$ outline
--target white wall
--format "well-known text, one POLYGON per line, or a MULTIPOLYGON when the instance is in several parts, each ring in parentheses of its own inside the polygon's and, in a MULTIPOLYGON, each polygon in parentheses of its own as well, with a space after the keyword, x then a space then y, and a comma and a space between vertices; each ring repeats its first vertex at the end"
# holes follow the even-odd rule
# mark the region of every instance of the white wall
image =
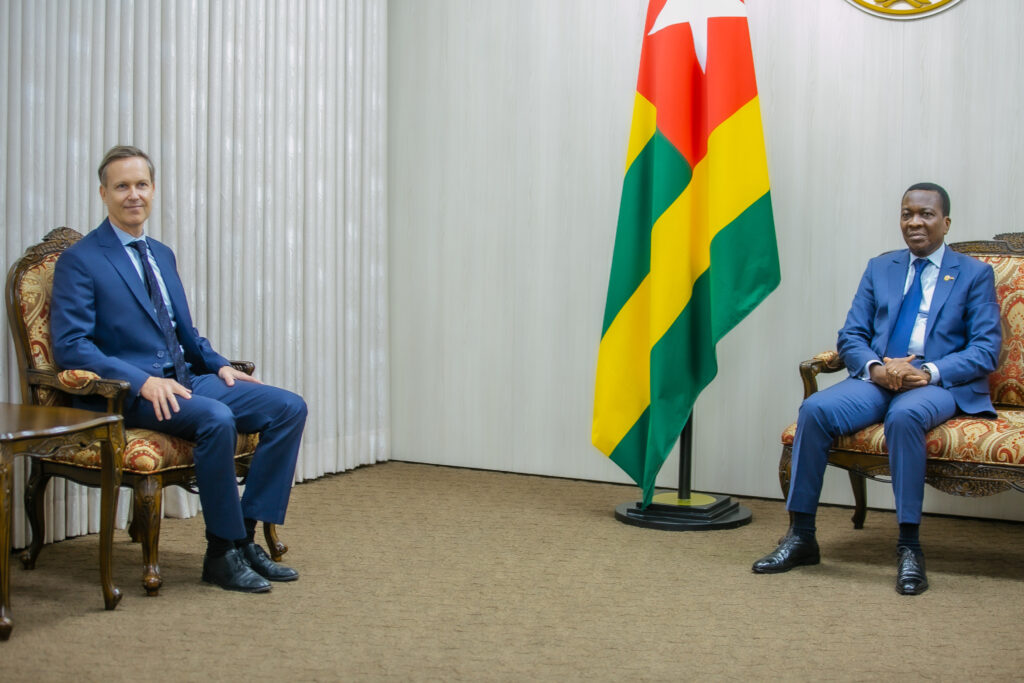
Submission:
MULTIPOLYGON (((594 373, 646 3, 642 0, 389 0, 389 190, 393 451, 395 459, 624 482, 626 477, 589 444, 594 373)), ((1013 0, 968 1, 930 18, 902 23, 869 16, 841 0, 789 2, 747 1, 762 104, 783 277, 782 286, 719 345, 720 374, 696 404, 694 488, 778 498, 779 432, 793 419, 801 396, 798 362, 832 346, 867 258, 900 245, 896 212, 903 188, 917 180, 944 183, 953 198, 951 240, 986 238, 1015 228, 1015 191, 1024 177, 1024 142, 1019 126, 1024 108, 1023 4, 1013 0)), ((1024 519, 1024 499, 1008 494, 974 501, 928 492, 926 510, 1024 519)), ((845 473, 829 473, 823 500, 852 502, 845 473)), ((678 457, 671 456, 658 483, 675 487, 678 457)), ((869 505, 892 504, 886 485, 872 485, 869 505)))

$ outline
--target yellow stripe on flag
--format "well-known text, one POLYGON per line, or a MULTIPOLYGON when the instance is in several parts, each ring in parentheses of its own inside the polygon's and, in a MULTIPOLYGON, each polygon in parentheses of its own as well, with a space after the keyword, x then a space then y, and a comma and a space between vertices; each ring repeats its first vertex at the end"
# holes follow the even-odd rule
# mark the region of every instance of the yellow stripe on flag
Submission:
POLYGON ((634 102, 634 107, 630 134, 627 152, 626 171, 631 165, 656 132, 656 121, 657 111, 654 105, 640 94, 636 92, 634 102))
POLYGON ((710 266, 710 244, 717 233, 732 222, 747 208, 769 191, 769 182, 758 100, 756 96, 713 131, 708 141, 708 153, 694 170, 690 183, 675 202, 656 221, 651 236, 651 271, 620 311, 602 338, 599 348, 592 438, 595 446, 608 455, 629 431, 650 403, 650 351, 690 302, 694 281, 710 266))
POLYGON ((758 101, 755 97, 713 131, 708 140, 708 153, 695 169, 690 183, 681 195, 655 222, 651 240, 651 272, 654 282, 651 310, 651 338, 656 341, 665 333, 689 302, 694 281, 710 266, 710 245, 716 234, 732 222, 748 207, 770 190, 758 101))
POLYGON ((648 406, 650 398, 650 349, 653 343, 648 334, 650 314, 649 308, 651 279, 649 274, 641 283, 603 336, 599 347, 595 391, 595 408, 592 429, 592 442, 604 455, 609 455, 648 406))

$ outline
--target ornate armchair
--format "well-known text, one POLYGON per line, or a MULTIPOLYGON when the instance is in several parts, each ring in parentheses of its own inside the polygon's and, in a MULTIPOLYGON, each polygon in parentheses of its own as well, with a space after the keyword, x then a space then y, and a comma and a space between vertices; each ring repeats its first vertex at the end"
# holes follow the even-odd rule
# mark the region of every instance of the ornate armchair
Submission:
MULTIPOLYGON (((49 325, 49 318, 54 266, 61 253, 83 236, 77 231, 62 227, 51 231, 40 243, 29 248, 9 271, 6 286, 6 303, 18 363, 23 403, 38 405, 69 405, 72 396, 99 396, 105 398, 110 412, 122 412, 129 385, 126 381, 105 379, 86 371, 71 369, 60 371, 54 366, 49 325)), ((133 489, 132 518, 129 529, 132 540, 141 543, 143 555, 143 586, 148 595, 157 595, 162 582, 158 561, 158 546, 162 508, 162 488, 176 485, 195 492, 195 475, 191 443, 159 432, 142 429, 127 429, 123 458, 122 484, 133 489)), ((33 458, 25 499, 26 510, 32 533, 32 541, 21 557, 24 568, 32 569, 43 545, 43 495, 49 478, 57 476, 91 487, 101 485, 101 461, 99 447, 59 453, 53 458, 33 458)), ((258 438, 256 434, 240 434, 235 458, 237 475, 244 480, 258 438)), ((264 534, 273 560, 279 561, 288 548, 278 540, 275 525, 264 524, 264 534)), ((232 362, 237 369, 252 374, 255 365, 250 362, 232 362)))
MULTIPOLYGON (((993 240, 949 244, 951 248, 989 263, 994 268, 996 289, 1001 312, 1003 343, 997 369, 988 377, 992 399, 997 411, 997 419, 984 419, 971 416, 957 416, 929 432, 927 438, 926 483, 944 492, 964 496, 987 496, 1010 489, 1024 491, 1024 233, 997 234, 993 240)), ((838 438, 829 454, 828 464, 848 471, 855 499, 855 510, 852 518, 855 528, 862 528, 866 513, 866 478, 885 481, 890 474, 882 424, 874 424, 853 434, 838 438)), ((800 364, 800 373, 803 380, 805 397, 817 391, 817 375, 842 370, 845 366, 835 351, 828 351, 800 364)), ((788 495, 792 447, 796 427, 795 422, 783 431, 779 475, 784 497, 788 495)))

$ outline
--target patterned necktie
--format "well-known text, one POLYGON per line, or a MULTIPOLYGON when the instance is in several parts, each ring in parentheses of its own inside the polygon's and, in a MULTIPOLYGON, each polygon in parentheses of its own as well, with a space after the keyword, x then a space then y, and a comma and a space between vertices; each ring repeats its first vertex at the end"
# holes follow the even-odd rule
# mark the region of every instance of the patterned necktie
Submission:
POLYGON ((184 358, 180 344, 176 336, 162 293, 158 280, 148 257, 147 243, 143 240, 137 240, 129 243, 140 255, 148 291, 157 315, 157 319, 174 365, 175 377, 178 383, 191 390, 191 379, 184 358))
POLYGON ((913 281, 904 297, 884 355, 891 358, 903 357, 907 355, 912 332, 922 303, 923 293, 921 280, 923 269, 930 262, 922 257, 915 261, 914 266, 916 270, 913 281))

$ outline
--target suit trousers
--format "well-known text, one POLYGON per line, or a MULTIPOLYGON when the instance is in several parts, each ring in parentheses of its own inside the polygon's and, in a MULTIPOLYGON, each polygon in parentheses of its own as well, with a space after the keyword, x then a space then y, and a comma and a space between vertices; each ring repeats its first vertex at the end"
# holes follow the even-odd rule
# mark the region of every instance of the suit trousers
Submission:
POLYGON ((883 422, 899 523, 920 524, 923 497, 926 459, 925 436, 928 431, 957 414, 957 406, 950 391, 938 385, 930 385, 902 392, 892 392, 872 382, 854 378, 849 378, 810 396, 800 406, 791 462, 791 480, 787 509, 794 512, 814 513, 818 505, 829 449, 837 436, 850 434, 872 424, 883 422))
POLYGON ((173 435, 194 442, 194 459, 201 506, 207 530, 218 537, 234 540, 246 537, 244 518, 279 524, 283 523, 292 485, 299 446, 307 414, 306 404, 298 394, 272 386, 237 380, 231 388, 216 374, 193 376, 192 398, 177 398, 180 410, 167 420, 157 421, 151 402, 139 396, 125 411, 125 427, 140 427, 173 435), (243 495, 239 501, 234 462, 238 433, 260 433, 259 444, 253 456, 243 495))

